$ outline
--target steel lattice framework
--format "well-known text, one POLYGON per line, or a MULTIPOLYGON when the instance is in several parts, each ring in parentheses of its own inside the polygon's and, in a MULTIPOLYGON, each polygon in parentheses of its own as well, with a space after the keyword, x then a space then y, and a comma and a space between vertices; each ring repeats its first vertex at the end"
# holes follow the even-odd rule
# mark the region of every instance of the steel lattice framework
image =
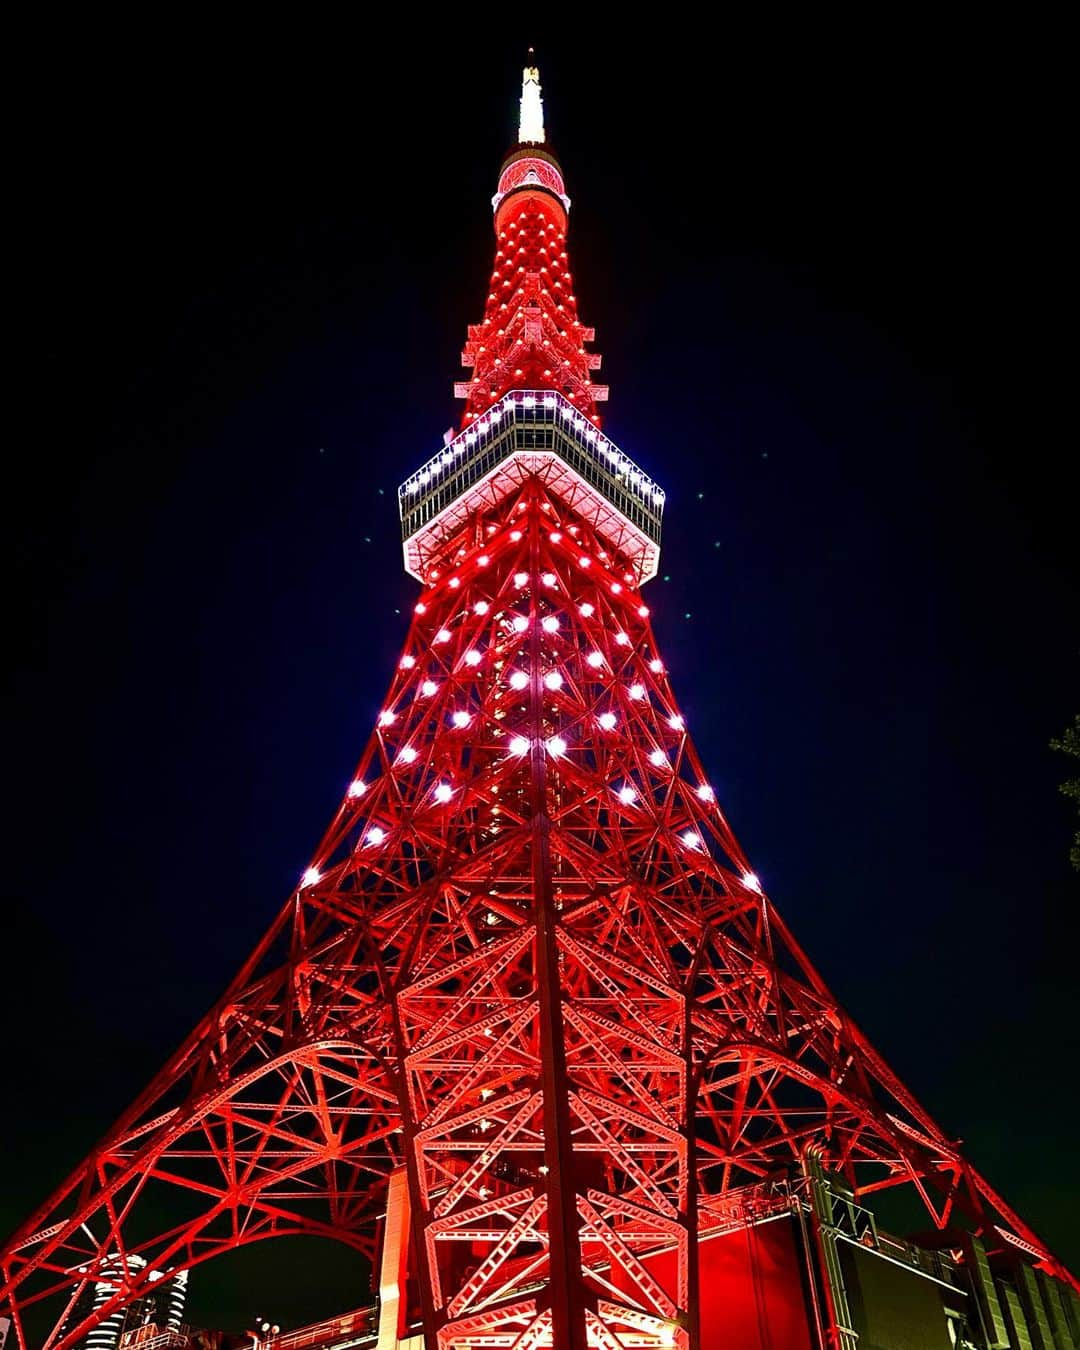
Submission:
MULTIPOLYGON (((48 1340, 51 1350, 73 1347, 95 1323, 141 1294, 150 1269, 192 1268, 226 1250, 288 1233, 333 1236, 371 1257, 391 1178, 405 1168, 415 1236, 415 1280, 431 1349, 699 1346, 696 1244, 734 1222, 759 1183, 799 1168, 811 1148, 863 1198, 885 1188, 910 1187, 938 1229, 959 1225, 1020 1250, 1057 1277, 1076 1283, 920 1108, 830 994, 766 896, 725 820, 683 722, 639 587, 654 571, 663 493, 597 431, 594 410, 547 382, 525 389, 512 374, 508 390, 487 388, 460 436, 401 489, 407 563, 424 587, 376 728, 309 870, 224 996, 86 1160, 2 1250, 0 1300, 25 1348, 27 1310, 44 1298, 70 1309, 83 1281, 106 1265, 132 1273, 90 1319, 48 1340)), ((565 203, 530 180, 496 200, 501 247, 516 226, 534 241, 565 229, 565 203)), ((532 306, 534 282, 523 278, 521 310, 532 306)))

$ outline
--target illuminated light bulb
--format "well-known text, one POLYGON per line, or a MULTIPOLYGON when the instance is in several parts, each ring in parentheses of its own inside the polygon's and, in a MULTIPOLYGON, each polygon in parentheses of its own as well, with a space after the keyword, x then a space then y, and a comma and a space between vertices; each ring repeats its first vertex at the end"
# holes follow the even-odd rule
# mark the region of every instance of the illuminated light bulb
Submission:
POLYGON ((426 605, 422 602, 418 602, 415 607, 415 613, 422 615, 426 612, 426 605))
POLYGON ((639 683, 632 684, 628 691, 629 697, 634 700, 642 700, 645 696, 645 686, 639 683))
POLYGON ((664 752, 660 749, 655 749, 649 756, 650 763, 655 767, 659 768, 667 765, 667 758, 664 752))
POLYGON ((703 801, 709 802, 714 800, 715 796, 713 788, 707 784, 701 784, 697 789, 697 796, 703 801))
POLYGON ((649 662, 650 671, 657 674, 663 673, 664 669, 662 661, 657 658, 655 658, 649 662))
POLYGON ((580 568, 586 569, 591 566, 591 559, 582 555, 578 560, 580 568))
POLYGON ((556 735, 549 738, 546 742, 546 749, 554 756, 560 756, 565 754, 567 749, 567 742, 560 736, 556 735))
POLYGON ((604 658, 601 652, 594 651, 589 653, 586 659, 588 665, 596 670, 604 664, 604 658))
POLYGON ((361 797, 367 790, 367 786, 364 781, 357 779, 350 783, 347 792, 347 796, 351 799, 355 799, 361 797))
POLYGON ((478 615, 485 615, 489 610, 490 607, 487 601, 480 600, 475 603, 474 608, 474 612, 478 615))
POLYGON ((542 582, 545 586, 552 587, 556 586, 557 582, 557 578, 555 574, 550 572, 545 572, 541 577, 542 582))
POLYGON ((391 725, 396 719, 396 715, 393 711, 385 710, 379 714, 378 725, 383 727, 391 725))
POLYGON ((561 542, 562 535, 558 531, 550 533, 549 537, 550 541, 554 544, 561 542))
POLYGON ((621 631, 616 634, 615 640, 618 645, 622 646, 626 646, 630 645, 630 637, 623 631, 621 631))
POLYGON ((513 530, 510 534, 511 541, 516 542, 520 541, 522 537, 522 531, 518 530, 513 530))
POLYGON ((321 878, 321 873, 317 867, 309 867, 303 874, 301 881, 302 887, 309 887, 315 885, 321 878))
POLYGON ((410 746, 405 746, 400 751, 398 757, 400 761, 408 764, 416 760, 418 753, 414 747, 410 746))
POLYGON ((696 848, 700 846, 702 841, 700 835, 694 831, 690 830, 683 833, 680 837, 683 844, 690 848, 696 848))
POLYGON ((508 748, 511 754, 518 756, 526 754, 530 747, 530 742, 526 737, 520 736, 515 736, 510 740, 508 748))
POLYGON ((681 715, 675 714, 669 720, 669 726, 673 729, 679 731, 683 730, 685 726, 685 722, 681 715))
POLYGON ((590 602, 584 602, 579 607, 579 611, 581 615, 587 618, 592 616, 595 612, 595 608, 590 602))
POLYGON ((604 730, 611 730, 617 725, 617 718, 614 712, 609 711, 599 715, 598 719, 598 723, 604 730))
POLYGON ((543 630, 549 634, 553 634, 559 630, 559 621, 557 617, 553 615, 548 615, 543 618, 541 625, 543 630))
POLYGON ((434 638, 434 642, 440 644, 448 642, 451 638, 451 632, 444 628, 438 631, 434 638))
POLYGON ((375 826, 370 829, 366 836, 367 842, 372 845, 377 845, 382 843, 386 837, 386 833, 382 828, 375 826))
POLYGON ((509 677, 509 683, 512 688, 519 691, 527 687, 530 678, 526 672, 519 670, 514 670, 509 677))
POLYGON ((429 680, 425 680, 421 686, 421 693, 426 697, 432 697, 438 690, 438 685, 435 681, 429 680))
POLYGON ((612 582, 610 588, 613 594, 617 594, 621 592, 623 588, 621 583, 617 582, 612 582))
POLYGON ((490 562, 489 556, 485 554, 486 555, 480 555, 477 560, 479 566, 484 567, 488 566, 490 562))
POLYGON ((482 657, 482 653, 478 650, 474 648, 467 651, 464 657, 464 661, 467 666, 474 667, 481 663, 482 657))
POLYGON ((519 589, 523 588, 527 585, 529 578, 527 572, 520 572, 515 574, 514 579, 515 586, 519 589))
POLYGON ((472 718, 472 714, 465 710, 458 710, 453 713, 451 719, 454 726, 460 729, 468 726, 471 722, 472 718))
POLYGON ((555 692, 563 686, 563 677, 559 672, 554 670, 547 673, 544 678, 544 683, 547 689, 555 692))
POLYGON ((638 795, 636 789, 629 785, 627 785, 618 790, 618 797, 621 803, 625 805, 632 805, 636 800, 638 795))
POLYGON ((644 618, 648 617, 650 612, 647 606, 643 605, 639 607, 637 612, 640 617, 644 618))
POLYGON ((529 625, 528 617, 523 615, 517 615, 513 618, 512 625, 514 631, 520 633, 525 632, 529 625))
POLYGON ((415 658, 411 655, 407 654, 400 660, 400 667, 404 669, 410 669, 414 667, 416 663, 415 658))
POLYGON ((449 586, 454 589, 459 588, 461 583, 459 577, 452 577, 449 581, 449 586))
POLYGON ((756 893, 761 893, 761 884, 759 879, 755 873, 751 872, 745 872, 742 877, 742 883, 748 889, 756 893))
POLYGON ((449 802, 453 794, 453 789, 449 784, 441 783, 434 788, 434 796, 436 801, 443 804, 449 802))

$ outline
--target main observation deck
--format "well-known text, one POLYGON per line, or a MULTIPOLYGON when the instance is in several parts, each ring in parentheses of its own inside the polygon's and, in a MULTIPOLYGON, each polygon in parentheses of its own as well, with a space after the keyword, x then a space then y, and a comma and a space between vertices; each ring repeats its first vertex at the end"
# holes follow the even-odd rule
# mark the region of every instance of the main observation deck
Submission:
POLYGON ((536 473, 623 556, 637 574, 639 585, 654 576, 658 570, 664 491, 561 395, 550 391, 514 390, 502 398, 408 479, 398 490, 405 571, 424 583, 442 559, 446 548, 476 512, 492 508, 528 476, 536 473))

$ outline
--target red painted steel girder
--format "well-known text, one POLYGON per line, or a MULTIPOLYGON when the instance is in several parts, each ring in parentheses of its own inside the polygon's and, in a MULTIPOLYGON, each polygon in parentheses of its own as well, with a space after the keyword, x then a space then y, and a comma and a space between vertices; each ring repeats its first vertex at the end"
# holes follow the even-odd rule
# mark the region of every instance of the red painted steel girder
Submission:
MULTIPOLYGON (((24 1347, 36 1304, 49 1298, 60 1309, 104 1261, 137 1254, 147 1261, 96 1314, 98 1321, 146 1288, 151 1270, 194 1266, 228 1249, 290 1232, 332 1236, 370 1255, 390 1172, 407 1166, 430 1344, 464 1349, 511 1330, 524 1344, 694 1344, 696 1242, 744 1185, 791 1174, 809 1143, 861 1194, 909 1187, 940 1229, 964 1224, 998 1246, 1002 1235, 1063 1280, 1070 1277, 918 1106, 832 997, 761 890, 713 795, 676 703, 633 573, 547 488, 543 469, 449 540, 438 580, 423 592, 377 726, 307 875, 224 997, 83 1164, 2 1250, 0 1302, 24 1347), (667 1276, 654 1275, 643 1258, 662 1248, 676 1253, 667 1276)), ((89 1330, 89 1320, 49 1343, 65 1350, 89 1330)))

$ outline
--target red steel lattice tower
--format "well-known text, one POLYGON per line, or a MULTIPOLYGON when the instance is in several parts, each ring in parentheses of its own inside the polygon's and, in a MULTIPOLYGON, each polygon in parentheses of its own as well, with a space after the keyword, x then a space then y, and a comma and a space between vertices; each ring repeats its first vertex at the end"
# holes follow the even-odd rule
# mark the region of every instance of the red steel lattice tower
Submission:
MULTIPOLYGON (((680 714, 640 589, 656 572, 664 493, 599 430, 591 330, 579 323, 566 245, 568 203, 558 162, 544 146, 538 76, 525 71, 520 140, 505 162, 494 201, 497 250, 483 322, 468 331, 464 429, 400 488, 406 570, 423 586, 414 618, 374 732, 307 873, 229 989, 156 1078, 50 1200, 10 1239, 0 1258, 0 1304, 25 1348, 35 1304, 51 1297, 58 1314, 49 1350, 64 1350, 143 1291, 149 1270, 190 1268, 237 1246, 294 1233, 336 1237, 377 1261, 379 1221, 398 1236, 383 1243, 384 1309, 411 1289, 429 1349, 702 1347, 699 1249, 711 1236, 791 1199, 784 1179, 801 1178, 811 1201, 828 1170, 861 1199, 897 1187, 917 1195, 929 1228, 970 1231, 1074 1288, 1076 1283, 919 1106, 835 1001, 767 898, 722 813, 680 714), (85 1280, 108 1267, 116 1292, 77 1326, 65 1321, 85 1280)), ((853 1345, 830 1291, 828 1228, 819 1228, 822 1336, 829 1345, 853 1345)))

